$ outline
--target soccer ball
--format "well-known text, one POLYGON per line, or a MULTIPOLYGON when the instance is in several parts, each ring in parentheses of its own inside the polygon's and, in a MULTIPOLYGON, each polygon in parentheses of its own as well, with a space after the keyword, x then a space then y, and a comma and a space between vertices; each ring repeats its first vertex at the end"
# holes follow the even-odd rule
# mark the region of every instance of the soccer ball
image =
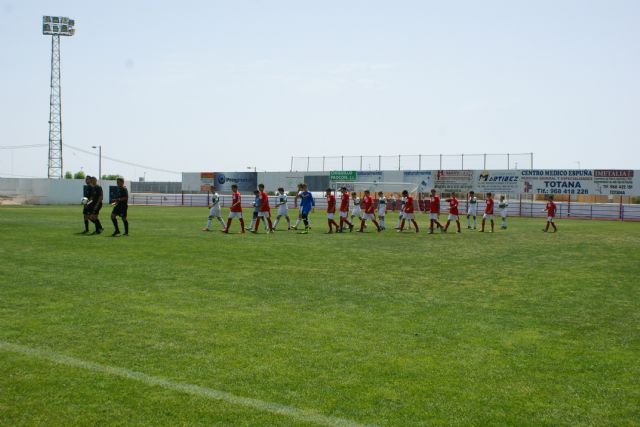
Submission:
POLYGON ((81 200, 81 204, 84 205, 86 205, 87 204, 89 199, 87 197, 83 197, 81 200))

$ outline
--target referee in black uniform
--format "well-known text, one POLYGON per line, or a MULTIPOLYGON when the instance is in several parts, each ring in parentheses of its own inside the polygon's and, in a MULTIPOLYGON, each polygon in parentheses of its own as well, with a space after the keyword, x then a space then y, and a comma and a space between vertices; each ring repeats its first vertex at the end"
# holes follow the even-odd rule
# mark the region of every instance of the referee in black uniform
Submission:
POLYGON ((89 221, 91 214, 92 210, 90 200, 91 202, 92 196, 93 188, 91 184, 91 176, 86 176, 85 180, 85 184, 83 190, 83 196, 86 200, 83 206, 84 232, 83 230, 82 234, 87 234, 89 231, 89 221))
POLYGON ((102 207, 103 201, 103 192, 102 187, 98 185, 96 177, 91 177, 91 181, 93 189, 91 201, 90 212, 91 212, 90 219, 95 225, 95 234, 100 234, 104 230, 99 219, 99 213, 102 207))
POLYGON ((120 230, 118 225, 117 216, 121 217, 124 225, 124 232, 123 236, 128 236, 129 230, 129 226, 127 218, 128 204, 128 191, 124 184, 124 178, 117 178, 117 197, 112 200, 114 206, 111 215, 111 219, 115 229, 112 236, 115 237, 120 235, 120 230))

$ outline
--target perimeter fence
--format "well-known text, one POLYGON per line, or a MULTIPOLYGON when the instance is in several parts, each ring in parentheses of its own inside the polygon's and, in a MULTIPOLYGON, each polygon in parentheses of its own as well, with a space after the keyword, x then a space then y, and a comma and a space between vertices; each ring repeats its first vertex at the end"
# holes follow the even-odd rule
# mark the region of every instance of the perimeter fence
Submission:
MULTIPOLYGON (((557 217, 561 219, 572 219, 640 221, 640 204, 557 202, 557 217)), ((174 194, 148 193, 131 193, 129 201, 130 205, 163 206, 207 207, 211 199, 210 195, 205 193, 199 194, 182 193, 174 194)), ((546 202, 530 200, 525 197, 514 199, 509 199, 508 216, 525 217, 546 217, 544 210, 546 202)), ((416 200, 416 209, 422 212, 429 212, 429 199, 416 200)), ((246 209, 252 209, 253 196, 248 194, 242 197, 242 206, 246 209)), ((391 198, 387 206, 389 211, 398 212, 400 204, 397 199, 391 198)), ((321 210, 326 210, 326 199, 322 197, 315 197, 316 209, 321 210)), ((220 203, 222 207, 229 207, 231 203, 231 195, 220 195, 220 203)), ((467 211, 467 204, 466 200, 460 200, 459 208, 461 215, 467 211)), ((275 205, 276 196, 269 196, 272 214, 276 213, 275 205)), ((289 197, 288 207, 294 210, 297 206, 295 198, 289 197)), ((484 210, 484 201, 478 201, 478 212, 480 216, 484 210)), ((443 202, 441 214, 447 214, 446 203, 443 202)))

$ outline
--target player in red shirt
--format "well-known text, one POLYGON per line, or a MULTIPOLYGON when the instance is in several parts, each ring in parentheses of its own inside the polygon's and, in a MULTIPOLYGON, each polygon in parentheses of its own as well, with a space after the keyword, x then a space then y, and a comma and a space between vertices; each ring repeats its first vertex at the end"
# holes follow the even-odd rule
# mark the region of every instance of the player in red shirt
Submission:
POLYGON ((491 193, 487 193, 487 198, 485 201, 486 205, 485 206, 485 211, 481 225, 481 229, 480 232, 484 232, 485 224, 486 219, 490 219, 491 229, 490 233, 494 231, 494 222, 493 218, 494 210, 494 201, 491 193))
POLYGON ((403 190, 402 195, 406 201, 404 207, 403 215, 401 223, 398 232, 402 232, 405 224, 405 220, 410 220, 414 225, 417 234, 419 232, 419 228, 417 223, 414 218, 414 211, 413 198, 409 194, 407 190, 403 190))
POLYGON ((366 220, 371 220, 376 227, 378 232, 382 230, 375 218, 375 208, 373 199, 370 194, 370 190, 365 190, 363 200, 362 198, 361 205, 364 210, 364 213, 362 217, 361 222, 360 228, 357 232, 364 232, 364 229, 366 220))
POLYGON ((454 220, 456 221, 457 229, 457 233, 461 233, 461 227, 460 227, 458 207, 459 202, 456 197, 456 193, 452 192, 450 198, 445 200, 449 203, 450 209, 448 219, 446 224, 444 228, 444 232, 447 231, 451 221, 454 220))
POLYGON ((220 231, 227 234, 233 218, 238 218, 241 226, 241 230, 240 233, 245 233, 244 226, 245 228, 244 221, 242 214, 241 196, 238 191, 238 187, 235 183, 231 186, 232 192, 232 203, 230 207, 230 213, 227 222, 226 229, 220 231))
POLYGON ((341 187, 341 202, 339 212, 340 210, 340 223, 339 232, 343 232, 343 227, 345 223, 349 226, 349 230, 352 231, 353 229, 353 224, 349 221, 348 217, 350 201, 350 196, 348 191, 346 187, 341 187))
POLYGON ((554 220, 556 213, 556 204, 554 203, 554 199, 553 195, 549 195, 548 201, 544 210, 547 212, 547 220, 546 227, 543 229, 544 233, 548 231, 550 224, 554 229, 553 233, 557 232, 557 228, 554 222, 554 220))
POLYGON ((264 184, 260 183, 258 186, 260 197, 260 204, 258 210, 258 218, 256 222, 253 230, 249 230, 254 234, 257 233, 260 222, 260 217, 265 222, 265 226, 268 222, 268 228, 267 232, 269 233, 273 232, 273 228, 272 223, 270 217, 270 209, 268 196, 264 189, 264 184))
POLYGON ((443 226, 438 222, 440 210, 440 198, 436 194, 436 190, 432 188, 430 196, 430 229, 429 234, 433 234, 434 224, 442 231, 444 231, 443 226))
POLYGON ((326 189, 327 207, 327 218, 329 229, 328 234, 333 233, 333 227, 334 225, 337 233, 339 230, 339 225, 335 222, 334 217, 336 210, 336 198, 332 193, 332 189, 328 188, 326 189))

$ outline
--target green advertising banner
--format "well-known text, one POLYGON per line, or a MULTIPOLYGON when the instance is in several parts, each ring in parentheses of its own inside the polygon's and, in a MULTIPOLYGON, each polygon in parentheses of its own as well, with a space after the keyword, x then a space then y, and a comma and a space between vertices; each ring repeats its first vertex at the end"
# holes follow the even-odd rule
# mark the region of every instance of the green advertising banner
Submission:
POLYGON ((355 182, 357 179, 357 171, 330 171, 330 175, 329 176, 331 181, 351 182, 355 182))

